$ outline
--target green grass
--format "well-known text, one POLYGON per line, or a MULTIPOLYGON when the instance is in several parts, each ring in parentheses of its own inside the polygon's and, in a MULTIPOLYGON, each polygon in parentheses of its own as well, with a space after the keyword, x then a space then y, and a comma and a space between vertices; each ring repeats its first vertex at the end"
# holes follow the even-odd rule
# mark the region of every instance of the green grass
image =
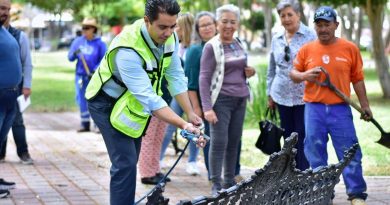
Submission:
POLYGON ((28 111, 38 112, 42 112, 75 111, 76 109, 74 85, 74 75, 75 65, 67 60, 66 51, 62 51, 58 52, 44 53, 36 52, 32 54, 34 67, 33 72, 32 99, 32 104, 28 111))
MULTIPOLYGON (((74 92, 74 63, 68 62, 65 51, 60 52, 44 53, 33 53, 33 61, 34 65, 33 76, 33 83, 32 106, 27 110, 30 112, 48 112, 71 111, 77 111, 74 92)), ((389 150, 376 143, 380 136, 379 131, 370 123, 360 120, 357 112, 353 110, 355 125, 363 153, 363 167, 365 175, 389 175, 390 171, 390 157, 389 150)), ((248 167, 261 168, 268 161, 268 157, 260 152, 254 145, 259 134, 259 130, 256 117, 261 117, 266 105, 264 99, 259 99, 254 105, 248 104, 248 107, 252 107, 254 111, 261 113, 248 114, 244 127, 246 129, 243 136, 243 143, 241 157, 241 164, 248 167)), ((387 132, 390 132, 390 100, 386 100, 381 97, 381 89, 374 69, 365 69, 366 84, 368 95, 373 113, 375 118, 387 132)), ((256 58, 258 73, 265 76, 267 61, 264 55, 263 57, 256 58)), ((337 162, 331 143, 328 144, 329 156, 329 162, 333 164, 337 162)), ((255 77, 251 80, 252 89, 265 89, 265 86, 257 83, 259 79, 255 77)), ((357 102, 356 96, 351 97, 357 102)), ((264 93, 260 95, 264 96, 264 93)))

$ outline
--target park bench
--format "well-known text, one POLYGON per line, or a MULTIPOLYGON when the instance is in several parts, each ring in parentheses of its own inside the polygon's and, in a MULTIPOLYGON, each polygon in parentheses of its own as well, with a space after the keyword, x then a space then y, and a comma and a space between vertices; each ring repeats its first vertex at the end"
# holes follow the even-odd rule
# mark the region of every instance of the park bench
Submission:
MULTIPOLYGON (((344 157, 339 163, 330 165, 313 170, 309 169, 302 171, 295 168, 295 157, 296 151, 294 147, 297 141, 297 134, 293 133, 290 137, 286 139, 283 147, 281 151, 271 155, 269 160, 263 168, 255 171, 254 175, 243 181, 228 189, 219 191, 217 195, 211 196, 201 196, 191 200, 181 200, 177 205, 205 205, 207 204, 214 205, 236 204, 247 205, 326 205, 330 204, 334 193, 334 187, 340 180, 339 178, 343 170, 349 163, 357 150, 358 144, 356 144, 345 153, 344 157)), ((162 195, 164 188, 163 184, 159 187, 148 197, 147 205, 167 205, 170 200, 162 195)))

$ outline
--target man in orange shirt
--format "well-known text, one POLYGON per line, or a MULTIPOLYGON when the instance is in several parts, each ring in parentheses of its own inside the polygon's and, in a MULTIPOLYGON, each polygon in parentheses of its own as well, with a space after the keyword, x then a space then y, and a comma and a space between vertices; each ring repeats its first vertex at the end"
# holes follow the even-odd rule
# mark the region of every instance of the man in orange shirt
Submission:
MULTIPOLYGON (((335 31, 339 25, 336 13, 331 7, 324 6, 317 9, 314 16, 315 29, 319 40, 314 41, 303 46, 298 53, 294 62, 294 68, 290 74, 291 79, 296 83, 306 81, 306 85, 303 98, 305 102, 305 129, 306 133, 304 145, 305 154, 312 168, 315 169, 322 166, 326 166, 328 157, 327 150, 328 134, 330 134, 338 159, 341 160, 345 151, 358 141, 352 118, 351 108, 339 97, 327 87, 322 87, 313 83, 321 77, 319 67, 326 69, 330 76, 331 83, 348 96, 350 96, 350 84, 352 83, 354 89, 358 97, 361 107, 367 113, 361 117, 368 121, 372 116, 366 93, 362 66, 363 64, 359 49, 352 43, 335 36, 335 31)), ((365 204, 365 199, 367 198, 365 181, 363 177, 361 164, 362 154, 360 147, 355 156, 348 166, 343 170, 343 177, 349 199, 354 204, 365 204)))

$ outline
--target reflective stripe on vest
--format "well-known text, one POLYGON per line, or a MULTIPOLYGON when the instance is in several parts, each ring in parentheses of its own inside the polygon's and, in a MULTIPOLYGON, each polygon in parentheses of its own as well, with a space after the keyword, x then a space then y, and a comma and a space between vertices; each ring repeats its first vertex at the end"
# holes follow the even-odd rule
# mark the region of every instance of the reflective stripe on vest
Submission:
MULTIPOLYGON (((116 54, 119 48, 126 48, 131 49, 139 55, 143 60, 144 64, 143 66, 150 80, 154 90, 158 95, 162 96, 161 85, 162 77, 165 73, 165 69, 171 64, 171 57, 174 50, 176 41, 174 35, 168 38, 164 46, 164 53, 159 62, 148 45, 141 31, 141 26, 145 24, 142 18, 130 26, 126 26, 123 30, 112 42, 104 58, 92 77, 88 85, 85 95, 87 99, 91 99, 95 97, 102 88, 104 84, 113 78, 114 62, 116 54)), ((116 101, 111 112, 110 119, 111 125, 117 130, 130 137, 135 138, 141 137, 144 133, 150 120, 150 115, 143 112, 143 106, 127 89, 116 101)))

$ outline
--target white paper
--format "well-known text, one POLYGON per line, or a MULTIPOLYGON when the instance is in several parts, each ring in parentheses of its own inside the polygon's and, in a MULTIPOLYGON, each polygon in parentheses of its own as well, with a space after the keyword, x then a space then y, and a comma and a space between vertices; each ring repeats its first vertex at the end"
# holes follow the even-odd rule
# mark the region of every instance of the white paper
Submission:
POLYGON ((30 97, 29 96, 26 100, 23 94, 21 95, 17 98, 17 100, 20 112, 24 112, 25 110, 31 103, 30 97))

